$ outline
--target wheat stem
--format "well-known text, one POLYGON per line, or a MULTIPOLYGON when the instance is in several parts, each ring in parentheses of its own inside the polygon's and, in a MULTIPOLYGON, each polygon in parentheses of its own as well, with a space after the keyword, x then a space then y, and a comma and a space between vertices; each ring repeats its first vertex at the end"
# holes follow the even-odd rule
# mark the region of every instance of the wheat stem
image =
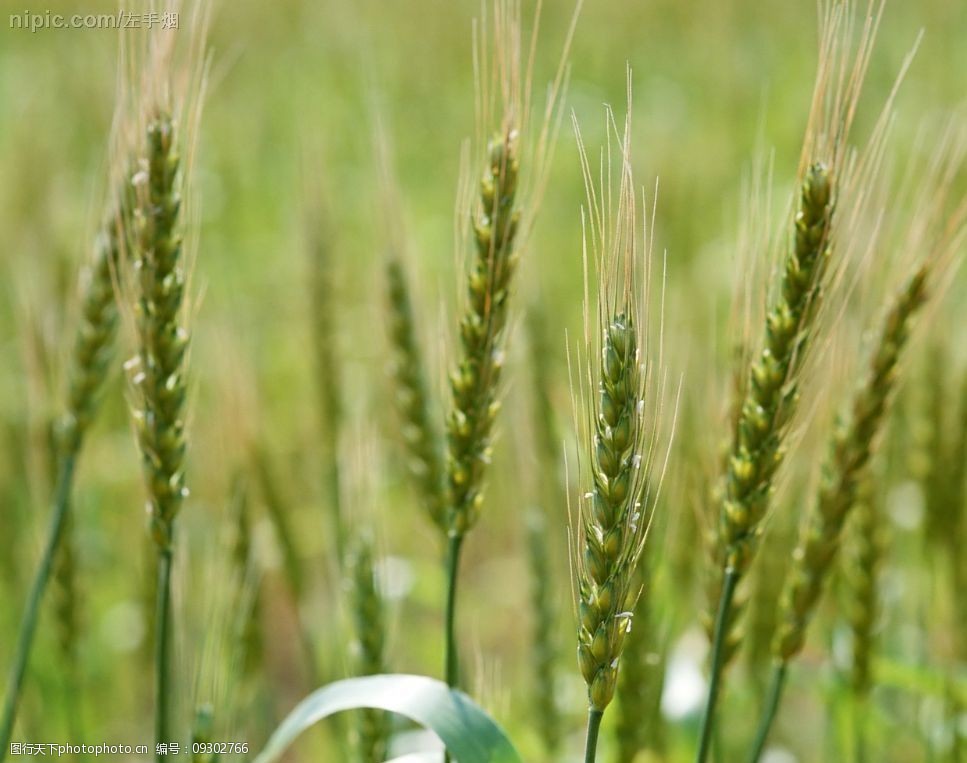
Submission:
MULTIPOLYGON (((170 733, 171 685, 170 675, 171 661, 171 583, 172 549, 168 547, 159 552, 158 563, 158 577, 156 602, 155 661, 156 669, 155 692, 155 734, 156 742, 165 743, 171 739, 170 733)), ((156 752, 156 760, 160 763, 166 759, 166 755, 156 752)))
POLYGON ((770 686, 763 715, 756 732, 750 757, 750 763, 757 763, 762 755, 769 732, 777 711, 784 687, 788 664, 784 661, 774 661, 770 682, 770 686))
POLYGON ((43 554, 31 588, 21 625, 5 698, 2 719, 0 723, 0 762, 4 759, 9 749, 17 707, 32 643, 36 630, 41 600, 50 576, 54 560, 62 535, 67 512, 76 459, 76 453, 70 452, 61 457, 50 522, 43 554))
POLYGON ((445 619, 445 672, 447 684, 455 689, 459 684, 459 659, 455 631, 457 590, 459 562, 463 536, 453 534, 449 536, 447 556, 447 593, 445 619))
POLYGON ((730 613, 736 589, 740 576, 735 568, 730 567, 725 571, 721 597, 716 617, 713 637, 709 686, 706 705, 703 716, 698 751, 696 760, 700 763, 706 760, 711 745, 714 714, 719 692, 719 686, 727 650, 726 646, 730 613))
POLYGON ((599 733, 604 711, 593 708, 589 708, 588 717, 585 751, 585 763, 595 763, 597 751, 599 733))

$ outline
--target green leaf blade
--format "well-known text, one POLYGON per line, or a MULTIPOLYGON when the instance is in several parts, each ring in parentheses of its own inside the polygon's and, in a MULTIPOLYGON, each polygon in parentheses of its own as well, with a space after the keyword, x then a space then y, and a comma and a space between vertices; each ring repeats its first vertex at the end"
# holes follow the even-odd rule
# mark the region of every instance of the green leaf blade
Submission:
POLYGON ((356 709, 378 709, 401 715, 432 731, 441 739, 456 763, 522 763, 520 756, 497 723, 466 695, 450 688, 443 682, 423 676, 409 675, 375 675, 334 682, 314 692, 296 706, 275 731, 254 763, 273 763, 303 731, 323 719, 338 712, 356 709))

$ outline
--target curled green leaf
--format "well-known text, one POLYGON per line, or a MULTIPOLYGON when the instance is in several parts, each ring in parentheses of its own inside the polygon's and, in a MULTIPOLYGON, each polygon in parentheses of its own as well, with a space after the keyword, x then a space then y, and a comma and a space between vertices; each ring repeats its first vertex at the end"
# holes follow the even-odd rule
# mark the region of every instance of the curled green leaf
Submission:
POLYGON ((319 721, 338 712, 363 708, 383 710, 404 716, 435 733, 442 740, 455 763, 522 763, 521 758, 502 730, 490 716, 462 692, 450 689, 445 683, 424 676, 408 675, 374 675, 335 682, 315 691, 297 705, 271 736, 266 746, 253 763, 270 763, 277 760, 302 732, 319 721))

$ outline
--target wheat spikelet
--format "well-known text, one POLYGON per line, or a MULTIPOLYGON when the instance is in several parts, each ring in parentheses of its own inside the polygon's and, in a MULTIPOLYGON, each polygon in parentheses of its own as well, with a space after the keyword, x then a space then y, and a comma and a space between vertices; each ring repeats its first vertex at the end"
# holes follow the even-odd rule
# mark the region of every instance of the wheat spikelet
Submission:
POLYGON ((557 695, 557 643, 556 634, 557 614, 550 595, 548 581, 552 580, 552 571, 548 553, 547 524, 543 513, 535 509, 527 515, 527 541, 530 576, 530 601, 534 626, 532 651, 534 686, 533 700, 538 725, 546 754, 553 759, 561 746, 561 721, 557 695))

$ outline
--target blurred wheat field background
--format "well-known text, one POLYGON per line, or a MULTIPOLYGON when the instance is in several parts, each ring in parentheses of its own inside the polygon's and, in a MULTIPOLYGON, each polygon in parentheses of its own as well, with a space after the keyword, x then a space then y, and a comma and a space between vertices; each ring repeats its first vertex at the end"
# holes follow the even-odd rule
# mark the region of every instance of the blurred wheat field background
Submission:
MULTIPOLYGON (((172 597, 171 736, 188 756, 194 742, 246 742, 220 759, 250 760, 300 699, 324 684, 370 672, 444 677, 447 530, 430 522, 422 484, 412 479, 415 405, 401 348, 400 298, 386 281, 391 258, 408 286, 414 342, 421 353, 428 417, 442 444, 452 403, 449 374, 468 345, 458 328, 483 222, 498 232, 507 220, 473 206, 482 171, 501 190, 518 149, 499 119, 475 120, 474 37, 508 4, 281 1, 216 5, 204 39, 211 63, 182 206, 189 348, 184 378, 187 494, 177 518, 172 597)), ((775 298, 812 158, 803 154, 822 27, 815 3, 587 0, 573 30, 560 132, 543 197, 509 286, 507 326, 488 347, 500 373, 492 448, 473 452, 487 465, 478 520, 461 541, 456 636, 462 689, 501 725, 524 761, 581 761, 590 693, 578 666, 579 599, 598 607, 599 583, 580 584, 581 507, 602 486, 586 481, 591 442, 580 412, 598 401, 597 344, 584 339, 589 314, 592 334, 639 329, 649 375, 661 328, 665 409, 644 414, 660 433, 645 505, 655 504, 640 560, 629 569, 634 628, 620 638, 616 698, 603 717, 597 758, 622 763, 692 760, 702 734, 721 550, 719 475, 742 475, 729 449, 775 298), (630 282, 651 281, 651 301, 630 329, 597 302, 596 269, 581 261, 591 213, 572 113, 596 184, 600 166, 634 169, 633 207, 643 204, 654 251, 630 282), (633 98, 627 144, 599 154, 622 131, 628 68, 633 98)), ((881 147, 879 172, 854 210, 845 180, 833 261, 786 437, 788 454, 766 486, 768 508, 738 592, 738 649, 724 672, 709 760, 745 761, 769 692, 774 635, 806 595, 784 598, 783 585, 816 574, 825 583, 801 651, 784 671, 785 690, 762 761, 958 761, 967 735, 965 460, 967 456, 967 355, 963 227, 967 5, 949 0, 886 5, 847 144, 881 147), (811 510, 829 481, 849 487, 840 553, 820 572, 798 568, 825 553, 794 554, 801 527, 816 528, 811 510), (878 345, 888 305, 925 258, 932 264, 926 304, 909 329, 903 311, 878 345), (924 35, 890 110, 890 132, 880 143, 877 120, 922 29, 924 35), (883 425, 832 438, 867 413, 883 425), (856 392, 873 356, 872 402, 856 392)), ((111 14, 118 8, 100 0, 26 8, 0 2, 0 230, 4 231, 0 379, 0 670, 11 664, 46 530, 59 460, 57 427, 81 310, 80 282, 122 162, 111 139, 125 64, 121 40, 134 50, 148 37, 202 35, 189 5, 180 8, 178 30, 17 29, 11 19, 24 13, 111 14)), ((134 307, 122 308, 117 347, 75 475, 68 516, 19 697, 14 742, 155 745, 155 550, 146 527, 145 488, 129 410, 137 397, 122 364, 140 352, 134 307)), ((435 748, 433 736, 398 718, 356 711, 319 723, 285 752, 284 760, 379 761, 435 748)), ((545 1, 534 48, 533 103, 540 110, 568 39, 573 6, 545 1)), ((621 294, 619 267, 602 255, 602 293, 621 294)), ((525 135, 520 144, 521 174, 532 177, 535 156, 525 135)), ((524 2, 523 56, 531 44, 533 4, 524 2)), ((527 219, 531 196, 506 194, 527 219)))

